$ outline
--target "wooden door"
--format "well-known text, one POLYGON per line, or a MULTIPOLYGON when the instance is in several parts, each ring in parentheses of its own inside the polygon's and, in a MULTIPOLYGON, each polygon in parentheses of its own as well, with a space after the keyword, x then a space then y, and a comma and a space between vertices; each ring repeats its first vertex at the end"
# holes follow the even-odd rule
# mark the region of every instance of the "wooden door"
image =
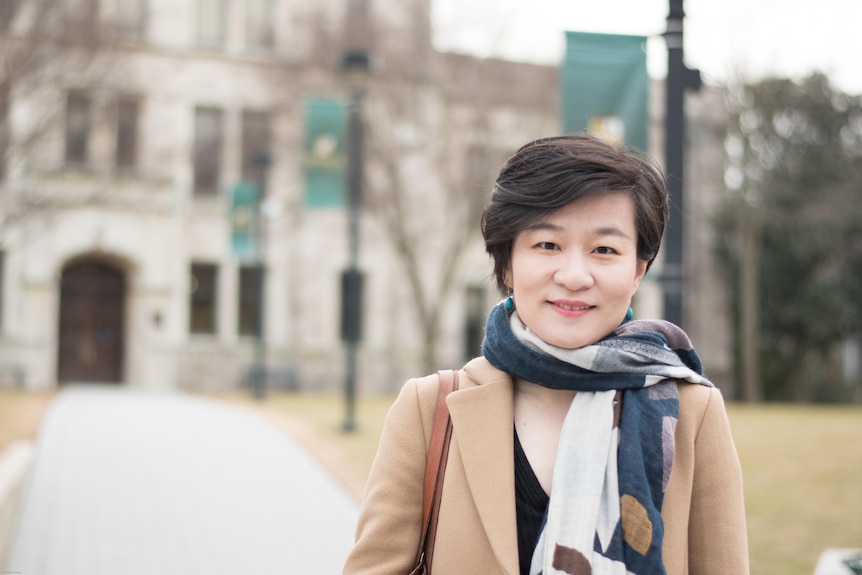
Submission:
POLYGON ((58 382, 120 382, 122 378, 124 340, 125 278, 121 272, 106 264, 89 262, 73 265, 64 270, 61 282, 59 335, 58 382))

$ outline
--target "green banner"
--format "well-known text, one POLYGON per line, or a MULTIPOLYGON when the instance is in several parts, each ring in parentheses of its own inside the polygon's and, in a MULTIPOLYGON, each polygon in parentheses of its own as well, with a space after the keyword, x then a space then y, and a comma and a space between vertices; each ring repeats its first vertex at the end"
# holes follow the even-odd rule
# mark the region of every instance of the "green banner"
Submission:
POLYGON ((232 188, 231 215, 231 245, 234 255, 240 259, 254 259, 257 255, 257 234, 258 204, 259 190, 256 184, 249 182, 241 182, 232 188))
POLYGON ((348 109, 344 101, 327 99, 311 99, 305 103, 305 130, 304 145, 305 205, 309 207, 340 207, 345 205, 344 172, 346 161, 346 125, 348 109))
POLYGON ((645 151, 648 145, 648 78, 646 64, 646 37, 575 32, 566 32, 566 54, 561 74, 561 93, 563 130, 568 133, 585 130, 645 151))

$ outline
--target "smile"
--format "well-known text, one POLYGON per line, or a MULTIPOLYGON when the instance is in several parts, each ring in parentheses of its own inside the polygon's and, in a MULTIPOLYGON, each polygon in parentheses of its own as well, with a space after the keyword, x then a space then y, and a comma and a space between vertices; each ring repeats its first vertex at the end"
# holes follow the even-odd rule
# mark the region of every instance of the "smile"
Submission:
POLYGON ((585 310, 590 308, 592 306, 571 306, 563 304, 554 304, 561 308, 567 310, 573 311, 578 310, 585 310))
POLYGON ((593 308, 594 306, 589 305, 582 302, 562 303, 564 302, 551 302, 556 310, 567 315, 580 315, 593 308))

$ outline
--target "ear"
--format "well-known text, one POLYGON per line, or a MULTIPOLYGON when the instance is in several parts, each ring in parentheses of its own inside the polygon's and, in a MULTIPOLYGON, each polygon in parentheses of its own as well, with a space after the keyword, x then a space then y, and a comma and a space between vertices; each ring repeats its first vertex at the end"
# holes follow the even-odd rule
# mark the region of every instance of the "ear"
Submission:
POLYGON ((503 273, 503 283, 510 291, 513 290, 513 284, 511 274, 511 266, 503 273))
POLYGON ((636 264, 636 268, 632 294, 633 297, 639 288, 641 282, 644 277, 649 266, 647 261, 638 260, 636 264))

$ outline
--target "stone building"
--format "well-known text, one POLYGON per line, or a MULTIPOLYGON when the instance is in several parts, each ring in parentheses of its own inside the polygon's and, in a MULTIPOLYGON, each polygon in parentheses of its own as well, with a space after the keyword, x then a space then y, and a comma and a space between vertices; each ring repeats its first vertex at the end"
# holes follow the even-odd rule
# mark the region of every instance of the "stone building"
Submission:
MULTIPOLYGON (((557 68, 437 52, 431 44, 430 0, 323 0, 313 3, 282 0, 83 0, 56 5, 65 7, 46 29, 62 35, 86 8, 96 26, 90 42, 57 43, 59 53, 40 64, 56 73, 0 84, 0 144, 5 159, 0 192, 2 211, 2 314, 0 318, 0 380, 37 390, 68 382, 101 381, 160 388, 232 389, 247 382, 253 365, 265 361, 271 384, 312 390, 340 388, 344 377, 344 352, 340 338, 341 276, 349 260, 348 198, 343 188, 346 135, 337 128, 361 96, 365 149, 365 195, 359 220, 359 265, 364 277, 363 335, 359 357, 359 385, 366 391, 393 390, 407 377, 435 367, 456 366, 477 352, 485 313, 496 300, 478 231, 478 216, 496 171, 508 153, 531 138, 560 132, 557 68), (342 55, 358 46, 371 55, 369 73, 361 85, 341 72, 342 55), (66 60, 78 53, 80 69, 66 60)), ((703 141, 692 139, 692 188, 721 194, 721 135, 707 129, 703 141)), ((40 15, 27 0, 0 34, 25 47, 40 15)), ((697 298, 716 302, 715 282, 692 286, 697 298)), ((655 311, 657 285, 644 286, 643 309, 655 311)), ((729 358, 717 352, 714 371, 727 374, 729 358)), ((714 345, 730 349, 726 341, 714 341, 718 322, 704 329, 714 345)), ((696 202, 693 217, 708 219, 709 205, 696 202)), ((705 222, 690 241, 704 251, 705 222)))

